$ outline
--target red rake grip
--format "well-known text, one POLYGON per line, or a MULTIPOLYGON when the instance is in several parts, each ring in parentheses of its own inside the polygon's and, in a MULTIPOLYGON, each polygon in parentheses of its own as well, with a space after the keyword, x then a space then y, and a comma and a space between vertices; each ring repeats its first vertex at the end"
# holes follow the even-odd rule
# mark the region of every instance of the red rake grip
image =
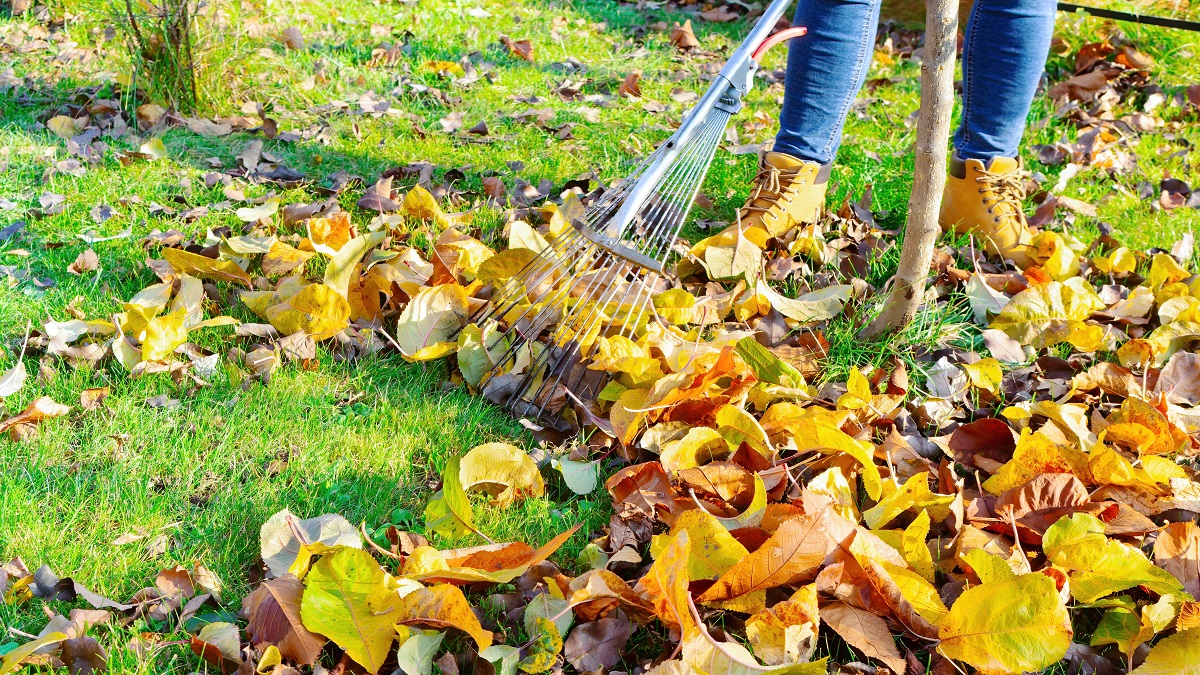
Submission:
POLYGON ((772 47, 784 41, 805 35, 807 32, 807 27, 793 27, 781 31, 772 35, 763 41, 754 51, 751 55, 752 59, 757 62, 761 61, 761 56, 772 47))

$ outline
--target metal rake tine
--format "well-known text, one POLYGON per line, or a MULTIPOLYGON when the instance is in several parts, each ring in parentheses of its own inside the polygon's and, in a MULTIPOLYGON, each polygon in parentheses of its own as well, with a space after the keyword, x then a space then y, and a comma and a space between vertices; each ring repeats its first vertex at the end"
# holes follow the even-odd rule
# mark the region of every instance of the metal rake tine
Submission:
MULTIPOLYGON (((659 234, 670 230, 670 224, 681 208, 678 198, 691 199, 699 185, 691 185, 692 180, 704 170, 711 154, 700 144, 694 154, 690 150, 682 156, 683 161, 664 178, 680 173, 683 177, 673 183, 668 180, 663 181, 670 187, 662 200, 651 206, 648 220, 654 224, 648 238, 657 244, 659 234)), ((631 336, 645 311, 646 304, 652 296, 652 289, 646 278, 635 273, 636 281, 628 283, 624 293, 617 301, 612 320, 616 319, 631 291, 637 286, 637 292, 631 305, 640 304, 636 314, 631 311, 625 313, 622 330, 617 334, 623 334, 628 330, 631 336)), ((594 311, 595 315, 578 334, 589 335, 604 313, 602 309, 613 303, 610 294, 615 290, 615 286, 599 303, 594 311)), ((725 124, 714 125, 703 133, 700 138, 717 137, 725 124)), ((566 369, 561 367, 550 388, 550 395, 561 382, 566 369)), ((581 370, 569 387, 577 386, 587 374, 581 370)), ((535 402, 549 380, 543 382, 533 398, 535 402)), ((596 347, 593 343, 581 356, 589 356, 596 347)), ((669 241, 664 241, 653 250, 661 248, 669 249, 669 241)), ((547 397, 539 411, 540 416, 549 401, 547 397)))

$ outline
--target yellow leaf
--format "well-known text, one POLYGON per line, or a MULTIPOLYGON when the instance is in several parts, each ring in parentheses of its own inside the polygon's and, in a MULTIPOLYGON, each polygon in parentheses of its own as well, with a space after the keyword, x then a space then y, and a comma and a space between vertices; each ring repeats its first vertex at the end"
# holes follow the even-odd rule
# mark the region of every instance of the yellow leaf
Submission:
POLYGON ((187 340, 187 330, 184 325, 187 315, 186 309, 182 308, 174 312, 154 318, 146 324, 144 336, 142 343, 142 358, 146 361, 168 361, 175 350, 187 340))
POLYGON ((872 395, 870 384, 866 377, 857 368, 851 370, 847 383, 847 393, 840 396, 837 402, 837 409, 858 410, 870 407, 872 395))
POLYGON ((819 624, 816 589, 815 584, 802 587, 788 600, 777 603, 770 608, 754 614, 746 620, 746 633, 756 655, 766 664, 778 666, 809 661, 815 650, 819 624))
POLYGON ((767 503, 767 490, 760 474, 754 473, 754 492, 751 503, 742 513, 730 518, 718 518, 719 522, 728 529, 737 529, 745 527, 753 527, 759 525, 763 520, 767 503))
POLYGON ((931 517, 939 521, 950 515, 948 506, 954 499, 954 495, 939 495, 931 491, 928 486, 929 473, 921 472, 910 477, 904 485, 891 494, 881 499, 877 505, 863 512, 864 523, 871 529, 881 529, 903 512, 913 508, 932 511, 931 517))
POLYGON ((755 450, 768 459, 774 459, 776 455, 775 451, 762 427, 755 418, 738 406, 731 404, 726 404, 716 411, 715 418, 720 435, 724 437, 733 451, 744 441, 755 450))
POLYGON ((652 544, 655 560, 662 556, 660 548, 665 548, 665 542, 660 546, 655 546, 659 541, 668 540, 680 532, 686 532, 691 546, 687 562, 688 577, 690 581, 716 579, 748 554, 747 549, 731 535, 716 517, 700 509, 694 509, 685 512, 678 517, 672 527, 669 535, 656 535, 652 544))
POLYGON ((80 129, 75 119, 66 115, 58 115, 51 118, 45 122, 45 127, 60 138, 67 139, 79 133, 80 129))
POLYGON ((862 475, 864 488, 872 499, 879 499, 882 492, 882 483, 878 469, 873 462, 874 446, 854 439, 844 432, 823 421, 819 421, 812 417, 804 417, 789 429, 794 435, 794 441, 800 453, 813 450, 829 455, 834 455, 840 452, 851 456, 861 464, 863 469, 862 475))
POLYGON ((707 427, 692 427, 682 438, 666 442, 661 446, 660 461, 669 474, 674 475, 681 470, 699 466, 723 459, 729 455, 730 449, 725 439, 717 430, 707 427))
POLYGON ((349 212, 339 211, 327 217, 310 218, 306 224, 308 239, 314 250, 330 257, 334 256, 341 247, 351 240, 353 233, 349 212))
POLYGON ((163 257, 176 272, 216 281, 225 281, 242 284, 247 288, 251 287, 251 280, 248 274, 232 261, 221 261, 180 249, 170 248, 164 248, 161 252, 163 257))
POLYGON ((268 276, 276 276, 290 273, 295 270, 303 271, 303 267, 307 261, 313 257, 315 253, 297 249, 282 241, 275 241, 261 261, 262 273, 268 276))
POLYGON ((640 431, 646 414, 643 408, 650 390, 640 388, 638 389, 630 389, 622 393, 610 411, 610 418, 617 440, 625 445, 629 445, 640 431))
POLYGON ((327 339, 344 329, 349 324, 350 306, 346 299, 334 289, 324 284, 309 284, 281 303, 268 307, 265 312, 267 320, 283 335, 290 335, 301 331, 309 335, 316 341, 327 339))
POLYGON ((1132 251, 1125 247, 1119 247, 1107 255, 1093 258, 1092 263, 1098 270, 1105 274, 1111 274, 1115 276, 1124 276, 1132 273, 1136 270, 1137 261, 1132 251))
POLYGON ((928 510, 922 509, 904 531, 902 538, 901 554, 917 573, 932 584, 935 580, 935 568, 930 551, 926 544, 926 539, 929 533, 931 521, 928 510))
POLYGON ((61 632, 55 631, 26 643, 7 652, 0 659, 0 675, 7 675, 17 670, 24 661, 40 649, 51 646, 68 639, 67 635, 61 632))
POLYGON ((650 600, 657 616, 664 624, 679 629, 685 640, 701 630, 692 615, 688 605, 689 599, 688 585, 690 576, 688 572, 693 544, 687 530, 681 529, 675 532, 654 563, 638 582, 635 590, 637 594, 650 600))
POLYGON ((965 371, 973 386, 989 391, 994 394, 998 394, 1003 376, 1003 372, 998 360, 994 358, 987 358, 971 364, 961 364, 961 368, 965 371))
POLYGON ((982 487, 993 494, 998 495, 1010 489, 1024 484, 1039 474, 1048 473, 1072 473, 1084 480, 1090 478, 1088 456, 1074 447, 1057 444, 1042 432, 1032 432, 1026 427, 1019 438, 1011 460, 1004 464, 996 473, 983 483, 982 487))
POLYGON ((410 301, 401 314, 397 322, 396 339, 405 357, 414 358, 422 349, 450 340, 468 317, 467 296, 465 289, 457 284, 445 284, 437 286, 422 288, 410 301))
POLYGON ((1200 628, 1192 628, 1162 639, 1150 651, 1142 665, 1132 671, 1129 675, 1200 675, 1200 628))
MULTIPOLYGON (((509 250, 526 249, 539 253, 549 246, 547 240, 535 229, 524 221, 518 220, 509 224, 509 250)), ((561 221, 561 216, 556 209, 554 213, 561 221)), ((549 206, 556 206, 551 202, 549 206)))
POLYGON ((404 601, 386 586, 386 574, 368 552, 352 548, 344 548, 319 559, 305 578, 305 590, 301 603, 301 617, 305 628, 326 637, 343 649, 370 673, 377 673, 388 656, 395 634, 392 626, 404 613, 404 601))
POLYGON ((1173 256, 1165 253, 1158 253, 1152 258, 1151 265, 1146 284, 1156 290, 1170 284, 1176 283, 1188 278, 1192 275, 1177 262, 1173 256))
POLYGON ((1030 254, 1039 267, 1046 271, 1055 281, 1064 281, 1078 275, 1080 267, 1078 255, 1072 250, 1059 232, 1044 231, 1033 237, 1030 254))
POLYGON ((401 212, 411 217, 423 220, 431 220, 444 225, 447 221, 441 209, 431 193, 419 185, 415 185, 405 196, 401 205, 401 212))
POLYGON ((1143 586, 1161 595, 1174 594, 1192 599, 1185 592, 1181 582, 1169 572, 1155 566, 1141 550, 1106 537, 1104 524, 1092 515, 1081 513, 1061 518, 1047 530, 1043 538, 1043 549, 1051 562, 1069 572, 1071 595, 1080 602, 1090 603, 1108 594, 1137 586, 1143 586))
POLYGON ((669 323, 676 325, 683 325, 696 322, 694 307, 696 303, 696 297, 683 288, 674 288, 658 294, 653 298, 653 304, 660 316, 669 323))
POLYGON ((424 626, 440 629, 453 628, 463 631, 475 640, 480 651, 486 649, 492 644, 493 638, 492 633, 484 629, 472 611, 471 606, 459 588, 449 584, 440 584, 430 587, 422 588, 409 593, 400 599, 398 611, 393 615, 397 624, 424 626))
POLYGON ((1105 308, 1105 304, 1096 294, 1088 282, 1080 277, 1073 277, 1064 282, 1052 281, 1048 283, 1030 287, 1014 296, 1004 308, 992 321, 991 327, 1003 331, 1023 345, 1031 345, 1038 349, 1052 346, 1067 340, 1076 329, 1094 312, 1105 308))
POLYGON ((385 231, 378 231, 352 239, 345 245, 341 247, 328 263, 324 279, 324 283, 344 298, 348 298, 348 289, 358 263, 369 250, 381 243, 386 235, 385 231))
POLYGON ((235 215, 244 222, 252 223, 269 218, 278 211, 280 200, 277 198, 272 198, 257 206, 240 208, 235 211, 235 215))
POLYGON ((538 256, 535 252, 527 248, 511 248, 499 252, 483 261, 479 266, 476 273, 476 279, 484 284, 507 280, 515 276, 528 266, 538 256))
POLYGON ((1064 657, 1073 635, 1069 614, 1059 595, 1054 581, 1049 576, 1033 573, 979 585, 968 589, 955 602, 939 628, 939 651, 949 658, 960 660, 984 672, 1008 672, 1039 671, 1052 665, 1064 657))
POLYGON ((529 455, 519 448, 510 444, 501 442, 479 445, 472 449, 461 459, 460 478, 465 491, 481 490, 493 497, 492 506, 505 507, 511 505, 517 498, 538 497, 544 495, 544 484, 536 463, 529 455))
POLYGON ((811 492, 828 497, 833 501, 831 508, 840 515, 851 522, 857 522, 861 519, 856 503, 856 495, 840 468, 835 466, 830 468, 813 478, 805 487, 811 492))
POLYGON ((167 157, 167 150, 161 138, 162 137, 155 137, 139 145, 139 152, 149 156, 150 161, 154 161, 163 159, 167 157))

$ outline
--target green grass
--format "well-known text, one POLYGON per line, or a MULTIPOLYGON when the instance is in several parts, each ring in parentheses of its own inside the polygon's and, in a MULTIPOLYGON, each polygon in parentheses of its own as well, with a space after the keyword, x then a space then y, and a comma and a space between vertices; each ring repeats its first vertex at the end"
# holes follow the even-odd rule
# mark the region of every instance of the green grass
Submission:
MULTIPOLYGON (((530 448, 535 442, 510 417, 459 389, 443 391, 444 366, 407 364, 393 356, 340 364, 322 347, 317 370, 283 365, 266 385, 242 386, 245 373, 225 363, 210 387, 191 390, 160 374, 133 380, 115 363, 91 371, 53 360, 39 376, 37 359, 26 357, 32 378, 22 393, 2 403, 13 413, 41 394, 74 404, 85 387, 111 386, 107 408, 45 423, 35 441, 18 444, 0 438, 0 557, 22 556, 121 601, 150 582, 159 569, 176 564, 209 566, 227 584, 226 607, 235 610, 258 552, 257 528, 269 515, 285 507, 305 517, 333 511, 373 528, 411 513, 416 522, 447 458, 480 443, 508 438, 530 448), (173 545, 164 555, 146 555, 145 540, 117 547, 111 542, 126 533, 169 534, 173 545), (145 400, 164 393, 182 401, 174 410, 149 408, 145 400)), ((638 32, 648 23, 683 19, 663 9, 640 10, 604 0, 383 3, 347 0, 249 8, 206 37, 223 92, 213 100, 216 115, 236 114, 244 101, 262 101, 285 132, 327 128, 322 141, 264 142, 264 149, 316 182, 340 170, 373 180, 386 169, 424 160, 436 164, 435 185, 450 168, 462 169, 463 211, 479 205, 483 175, 560 185, 594 169, 605 182, 619 177, 668 134, 686 107, 669 98, 674 87, 703 92, 703 56, 682 57, 668 44, 666 31, 638 32), (632 69, 642 69, 644 100, 562 101, 553 91, 564 79, 585 80, 581 94, 611 93, 632 69), (423 66, 429 60, 456 61, 473 53, 478 68, 495 78, 459 88, 423 66), (390 99, 401 115, 314 111, 343 100, 353 112, 366 91, 390 99), (453 110, 463 112, 464 129, 486 120, 489 138, 443 134, 437 121, 453 110), (575 123, 571 140, 511 116, 530 108, 554 111, 546 127, 575 123), (369 67, 372 50, 383 41, 406 44, 407 53, 393 66, 369 67), (513 58, 498 42, 500 34, 534 40, 536 64, 513 58), (309 48, 287 51, 275 38, 288 25, 300 27, 309 48), (567 74, 551 65, 571 56, 587 64, 582 74, 567 74), (644 111, 646 99, 667 103, 663 114, 644 111), (450 106, 415 83, 461 100, 450 106), (493 13, 483 21, 466 13, 475 6, 493 13)), ((85 97, 113 98, 113 75, 131 73, 117 41, 106 39, 103 3, 67 1, 53 11, 74 16, 62 29, 70 40, 96 53, 90 60, 51 60, 46 52, 0 52, 0 67, 34 83, 0 92, 0 193, 19 207, 0 211, 0 226, 27 220, 24 234, 0 246, 0 265, 13 265, 52 287, 0 278, 0 371, 11 367, 27 324, 69 319, 68 306, 90 317, 108 317, 138 290, 153 282, 139 239, 155 229, 179 229, 193 236, 221 226, 241 227, 232 209, 215 209, 193 222, 151 215, 152 202, 182 209, 222 202, 222 190, 203 186, 211 157, 230 168, 251 134, 208 139, 176 127, 162 134, 170 159, 123 166, 109 154, 80 177, 47 171, 68 152, 41 124, 85 97), (133 237, 94 244, 101 271, 73 276, 65 269, 87 246, 76 235, 88 230, 111 236, 130 227, 133 237), (38 197, 46 191, 67 196, 63 213, 35 219, 38 197), (95 225, 89 212, 99 203, 113 207, 114 217, 95 225)), ((883 227, 902 225, 911 181, 913 132, 903 122, 918 107, 918 67, 904 60, 898 65, 875 65, 870 76, 901 78, 874 91, 862 117, 851 116, 828 203, 835 207, 872 184, 883 227)), ((609 516, 607 495, 576 498, 548 471, 548 495, 502 511, 476 504, 478 525, 495 540, 545 541, 572 522, 585 523, 556 559, 566 565, 609 516)), ((1079 216, 1069 229, 1087 240, 1106 221, 1131 248, 1164 247, 1200 225, 1200 210, 1153 211, 1143 200, 1116 192, 1103 171, 1091 170, 1070 181, 1068 195, 1100 205, 1097 219, 1079 216)), ((911 345, 948 340, 968 315, 960 301, 920 320, 900 338, 866 345, 854 341, 856 322, 840 317, 827 330, 832 346, 823 380, 843 380, 849 369, 899 356, 915 368, 911 345)), ((1151 78, 1170 92, 1200 79, 1200 47, 1192 34, 1122 25, 1124 34, 1157 60, 1151 78)), ((1179 148, 1200 143, 1198 125, 1133 138, 1139 174, 1120 178, 1128 187, 1169 174, 1197 184, 1192 156, 1173 156, 1179 148)), ((729 220, 748 193, 755 157, 719 152, 704 190, 717 205, 699 217, 729 220)), ((137 631, 158 629, 143 622, 104 637, 116 672, 192 672, 197 660, 177 644, 146 660, 120 647, 137 631)), ((742 144, 771 138, 781 87, 755 88, 735 124, 742 144)), ((718 61, 736 44, 746 25, 693 22, 703 49, 718 61)), ((1054 118, 1026 135, 1026 163, 1054 183, 1060 168, 1038 166, 1031 145, 1075 137, 1075 128, 1054 118)), ((0 607, 0 628, 36 633, 46 621, 39 603, 0 607)), ((1073 48, 1112 31, 1107 21, 1062 18, 1059 36, 1073 48)), ((275 191, 284 203, 321 199, 312 184, 291 189, 242 184, 247 198, 275 191)), ((467 216, 485 239, 497 237, 504 218, 498 210, 480 207, 467 216)), ((203 335, 203 344, 221 353, 237 344, 222 328, 203 335)), ((0 16, 0 38, 29 28, 31 18, 0 16)), ((873 283, 890 276, 895 258, 872 262, 873 283)), ((1051 117, 1052 103, 1039 96, 1030 120, 1051 117)), ((1057 80, 1070 67, 1067 58, 1054 56, 1048 67, 1057 80)), ((784 50, 769 55, 766 69, 783 67, 784 50)), ((353 210, 356 189, 340 196, 343 207, 353 210)))

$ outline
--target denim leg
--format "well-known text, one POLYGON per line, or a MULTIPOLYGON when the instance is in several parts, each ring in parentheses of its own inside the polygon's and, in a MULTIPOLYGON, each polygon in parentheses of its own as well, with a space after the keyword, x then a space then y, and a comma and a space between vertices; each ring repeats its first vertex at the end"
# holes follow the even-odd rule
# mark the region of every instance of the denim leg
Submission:
POLYGON ((976 0, 969 17, 963 53, 963 116, 954 139, 955 152, 962 158, 987 161, 996 156, 1016 157, 1031 104, 1044 70, 1053 33, 1056 9, 1055 0, 976 0))
POLYGON ((792 25, 807 27, 808 33, 789 42, 784 101, 780 116, 780 129, 773 149, 804 160, 825 164, 833 160, 841 140, 843 126, 849 110, 864 81, 871 62, 880 8, 880 0, 799 0, 792 25))

